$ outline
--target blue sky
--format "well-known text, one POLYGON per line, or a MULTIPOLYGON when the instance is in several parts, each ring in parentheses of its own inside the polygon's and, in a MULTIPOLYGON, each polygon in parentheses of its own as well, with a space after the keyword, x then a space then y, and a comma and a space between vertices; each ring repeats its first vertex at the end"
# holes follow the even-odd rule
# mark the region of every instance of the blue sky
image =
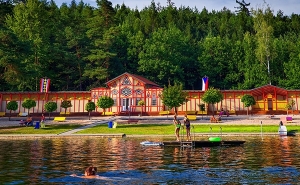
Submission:
MULTIPOLYGON (((214 10, 220 10, 225 7, 233 11, 238 4, 233 0, 172 0, 175 4, 176 7, 184 6, 188 6, 192 8, 197 7, 198 10, 202 10, 205 6, 209 11, 214 10)), ((275 15, 278 10, 282 10, 285 15, 289 15, 293 13, 300 14, 300 0, 266 0, 267 3, 274 12, 275 15)), ((110 0, 114 7, 115 5, 124 3, 127 6, 133 9, 137 8, 140 10, 145 7, 150 5, 152 0, 110 0)), ((254 8, 261 7, 264 1, 262 0, 245 0, 246 3, 251 3, 250 7, 254 8)), ((83 2, 91 5, 96 7, 96 0, 83 0, 83 2)), ((60 6, 64 2, 68 4, 72 1, 70 0, 56 0, 57 5, 60 6)), ((167 6, 167 0, 154 0, 155 4, 159 2, 162 6, 167 6)), ((80 0, 76 0, 77 4, 80 0)))

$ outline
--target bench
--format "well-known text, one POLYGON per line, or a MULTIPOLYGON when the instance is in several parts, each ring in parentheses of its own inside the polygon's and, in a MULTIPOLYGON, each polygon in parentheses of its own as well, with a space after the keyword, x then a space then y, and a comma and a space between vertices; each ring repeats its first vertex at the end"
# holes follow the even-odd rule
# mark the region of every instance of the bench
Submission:
POLYGON ((197 111, 186 111, 185 114, 188 115, 196 115, 197 113, 197 111))
POLYGON ((54 121, 61 122, 65 121, 66 119, 66 117, 56 117, 55 116, 54 121))
POLYGON ((60 112, 60 115, 70 115, 70 112, 60 112))
POLYGON ((203 111, 199 110, 201 111, 197 111, 197 115, 207 115, 207 110, 203 111))
POLYGON ((2 117, 5 116, 6 113, 4 112, 0 112, 0 116, 2 117))
POLYGON ((25 112, 21 112, 17 115, 20 117, 27 117, 28 115, 29 114, 25 112))
POLYGON ((131 119, 122 121, 115 122, 117 121, 113 122, 113 128, 116 128, 118 123, 121 124, 125 124, 123 123, 128 124, 135 123, 136 124, 140 121, 137 119, 131 119))
POLYGON ((102 112, 102 115, 105 116, 115 116, 117 114, 114 112, 102 112))
POLYGON ((229 114, 232 115, 236 115, 236 111, 234 110, 229 110, 229 114))
POLYGON ((187 118, 190 120, 196 120, 197 118, 197 116, 195 115, 187 115, 187 118))
POLYGON ((286 123, 292 123, 293 120, 292 117, 286 117, 286 123))
POLYGON ((168 111, 161 111, 160 110, 159 115, 169 115, 170 112, 168 111))

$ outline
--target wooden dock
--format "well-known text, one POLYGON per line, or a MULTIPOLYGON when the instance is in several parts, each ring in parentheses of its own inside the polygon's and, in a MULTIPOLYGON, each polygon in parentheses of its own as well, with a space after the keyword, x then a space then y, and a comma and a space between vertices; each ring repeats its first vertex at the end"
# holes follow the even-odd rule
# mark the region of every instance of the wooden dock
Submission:
MULTIPOLYGON (((246 142, 244 141, 240 141, 236 140, 234 141, 222 141, 218 142, 206 141, 192 141, 194 142, 194 146, 197 147, 206 147, 223 146, 239 146, 244 144, 246 142)), ((164 141, 163 144, 165 146, 181 146, 181 142, 179 141, 164 141)))

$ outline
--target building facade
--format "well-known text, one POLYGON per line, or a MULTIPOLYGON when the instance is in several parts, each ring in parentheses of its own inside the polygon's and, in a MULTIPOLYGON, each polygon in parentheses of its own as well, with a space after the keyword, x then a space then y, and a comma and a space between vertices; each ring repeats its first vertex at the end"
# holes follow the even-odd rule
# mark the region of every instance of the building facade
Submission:
MULTIPOLYGON (((14 100, 19 103, 19 107, 16 113, 23 112, 27 112, 21 105, 26 98, 31 98, 37 102, 37 106, 31 109, 30 108, 30 113, 40 113, 44 112, 44 104, 49 101, 55 101, 58 105, 57 113, 64 111, 65 110, 59 106, 63 100, 71 100, 72 106, 67 111, 71 113, 82 113, 87 112, 84 105, 90 101, 97 103, 98 98, 102 96, 110 96, 114 101, 114 105, 105 111, 110 112, 114 112, 120 115, 130 113, 133 115, 143 113, 143 115, 158 115, 159 112, 167 109, 163 104, 160 95, 162 92, 163 88, 147 79, 138 75, 128 73, 124 73, 106 83, 107 87, 94 88, 90 91, 67 91, 42 93, 38 92, 0 92, 0 112, 9 112, 6 108, 7 102, 14 100), (145 106, 139 106, 138 103, 141 99, 145 102, 145 106)), ((223 94, 224 100, 214 105, 206 105, 206 107, 208 114, 212 114, 212 110, 217 111, 222 109, 227 110, 232 110, 239 114, 246 114, 247 109, 241 101, 242 96, 245 94, 250 94, 254 96, 256 103, 251 109, 252 113, 271 114, 282 114, 287 113, 286 104, 292 100, 295 103, 290 111, 292 111, 294 115, 299 113, 299 104, 300 90, 288 90, 270 85, 266 85, 261 87, 249 90, 220 90, 223 94)), ((178 109, 179 114, 183 114, 187 111, 200 111, 199 105, 204 103, 202 99, 204 91, 200 90, 186 90, 187 94, 187 102, 178 109)), ((102 112, 102 108, 97 108, 95 112, 102 112)))

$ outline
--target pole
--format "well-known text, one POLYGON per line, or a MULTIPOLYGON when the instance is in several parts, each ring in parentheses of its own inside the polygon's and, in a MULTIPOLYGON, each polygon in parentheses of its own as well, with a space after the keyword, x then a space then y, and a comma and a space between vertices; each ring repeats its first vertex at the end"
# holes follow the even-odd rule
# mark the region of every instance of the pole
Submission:
POLYGON ((263 137, 262 126, 262 120, 261 123, 261 137, 263 141, 263 137))

